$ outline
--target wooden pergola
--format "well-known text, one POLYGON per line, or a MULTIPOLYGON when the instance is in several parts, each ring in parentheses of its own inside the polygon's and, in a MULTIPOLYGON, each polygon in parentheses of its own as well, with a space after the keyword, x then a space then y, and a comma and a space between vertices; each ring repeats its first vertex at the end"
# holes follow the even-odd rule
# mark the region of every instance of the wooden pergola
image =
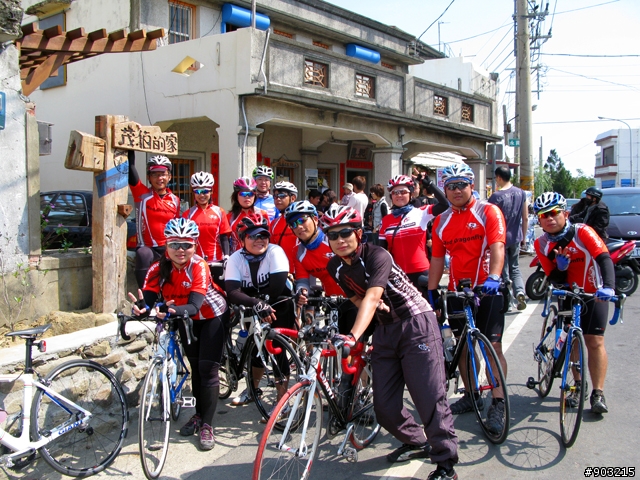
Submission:
POLYGON ((164 29, 158 29, 147 33, 143 30, 139 30, 129 33, 124 29, 119 30, 109 33, 104 29, 97 30, 88 34, 81 28, 64 32, 59 25, 43 30, 38 30, 38 24, 35 22, 22 27, 23 37, 15 42, 20 51, 20 74, 22 82, 23 94, 27 96, 37 89, 48 77, 56 75, 59 68, 64 65, 106 53, 138 52, 155 50, 157 46, 157 39, 164 37, 164 29))

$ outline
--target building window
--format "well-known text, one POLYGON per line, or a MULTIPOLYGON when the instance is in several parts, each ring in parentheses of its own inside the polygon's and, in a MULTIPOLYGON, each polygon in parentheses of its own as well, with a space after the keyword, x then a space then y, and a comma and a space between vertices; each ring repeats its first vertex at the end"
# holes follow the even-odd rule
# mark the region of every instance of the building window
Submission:
POLYGON ((321 87, 326 88, 328 87, 328 65, 311 60, 305 60, 304 75, 304 83, 307 85, 312 85, 321 87))
POLYGON ((329 45, 319 41, 315 40, 312 42, 314 46, 322 48, 328 50, 330 50, 330 46, 329 45))
POLYGON ((464 103, 463 101, 461 109, 461 117, 463 121, 474 123, 474 107, 472 104, 464 103))
POLYGON ((438 95, 434 95, 434 114, 446 116, 448 113, 448 98, 438 95))
POLYGON ((367 75, 361 74, 356 74, 355 78, 356 80, 355 88, 355 92, 356 96, 374 99, 375 97, 375 78, 367 75))
POLYGON ((390 64, 383 61, 381 61, 381 66, 385 67, 386 68, 394 70, 396 69, 395 65, 390 64))
POLYGON ((195 6, 177 1, 169 0, 169 7, 170 16, 169 29, 169 44, 174 44, 190 40, 194 38, 194 32, 195 6))
POLYGON ((615 165, 614 152, 614 148, 615 147, 612 146, 605 148, 602 151, 602 165, 615 165))
POLYGON ((283 31, 275 29, 273 29, 273 33, 277 35, 283 36, 290 39, 293 39, 293 34, 283 31))
POLYGON ((175 195, 179 197, 181 202, 181 212, 189 208, 189 206, 195 204, 195 199, 190 186, 190 179, 195 169, 195 161, 190 159, 172 158, 172 178, 169 184, 169 187, 175 195))

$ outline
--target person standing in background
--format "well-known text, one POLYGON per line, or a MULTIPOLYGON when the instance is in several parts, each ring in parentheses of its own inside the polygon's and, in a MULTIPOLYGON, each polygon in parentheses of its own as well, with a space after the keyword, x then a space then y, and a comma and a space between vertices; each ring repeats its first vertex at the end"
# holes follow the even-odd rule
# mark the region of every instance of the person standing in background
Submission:
POLYGON ((351 200, 354 195, 353 190, 353 184, 349 183, 345 183, 342 188, 344 194, 341 200, 340 204, 344 206, 347 206, 351 200))
POLYGON ((369 199, 364 190, 366 186, 366 180, 363 176, 358 176, 353 178, 352 182, 354 195, 350 202, 348 206, 355 208, 360 214, 362 219, 369 202, 369 199))
POLYGON ((375 245, 379 245, 379 233, 381 226, 383 216, 384 218, 389 212, 389 208, 384 193, 384 187, 380 184, 376 184, 370 188, 370 194, 372 199, 371 232, 372 232, 371 237, 372 241, 375 245))

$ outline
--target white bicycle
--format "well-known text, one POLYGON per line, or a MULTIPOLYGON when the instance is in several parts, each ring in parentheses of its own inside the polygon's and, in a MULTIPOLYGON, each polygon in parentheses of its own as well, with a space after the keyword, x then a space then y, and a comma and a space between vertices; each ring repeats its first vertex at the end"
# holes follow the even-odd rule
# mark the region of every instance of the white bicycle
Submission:
POLYGON ((109 370, 94 362, 86 360, 71 360, 60 365, 43 378, 34 371, 32 365, 32 348, 37 347, 41 352, 46 350, 46 341, 35 342, 35 339, 52 326, 48 324, 35 328, 7 333, 8 337, 20 337, 26 341, 25 367, 19 374, 0 375, 0 383, 8 383, 20 380, 23 384, 23 403, 21 413, 11 417, 7 423, 18 426, 17 437, 0 428, 0 444, 11 452, 0 456, 0 467, 19 469, 34 461, 37 451, 48 464, 57 471, 67 476, 84 477, 101 472, 113 462, 121 450, 128 430, 128 410, 125 394, 120 384, 109 370))

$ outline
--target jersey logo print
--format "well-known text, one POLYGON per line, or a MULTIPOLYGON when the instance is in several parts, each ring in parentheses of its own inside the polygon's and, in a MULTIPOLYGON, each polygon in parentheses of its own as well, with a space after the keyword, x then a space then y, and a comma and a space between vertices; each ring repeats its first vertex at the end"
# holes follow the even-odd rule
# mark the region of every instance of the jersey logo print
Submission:
POLYGON ((182 281, 182 286, 186 289, 190 289, 192 284, 191 282, 186 281, 182 281))
POLYGON ((470 229, 474 229, 479 227, 479 225, 478 224, 474 222, 471 222, 467 224, 467 227, 470 229))

